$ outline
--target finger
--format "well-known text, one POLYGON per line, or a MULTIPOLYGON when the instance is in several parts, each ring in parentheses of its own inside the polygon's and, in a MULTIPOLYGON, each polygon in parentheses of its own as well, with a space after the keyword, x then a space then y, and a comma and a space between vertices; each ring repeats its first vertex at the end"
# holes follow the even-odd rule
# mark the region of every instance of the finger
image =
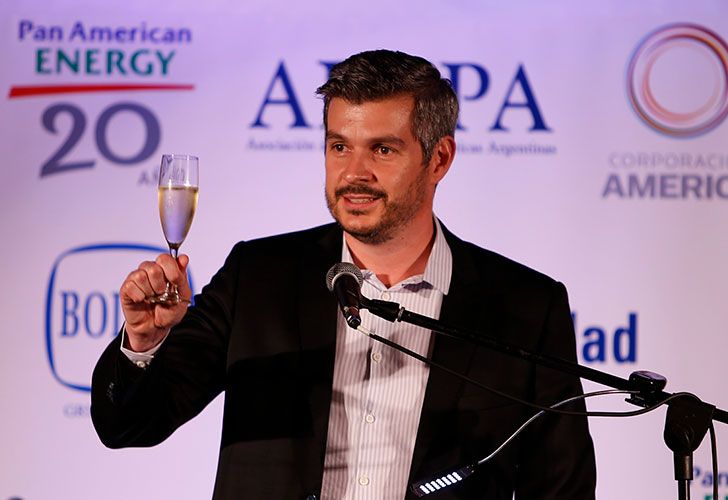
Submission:
POLYGON ((189 257, 185 254, 180 254, 177 260, 179 266, 182 273, 186 274, 186 272, 189 262, 189 257))
POLYGON ((184 301, 185 305, 190 303, 192 293, 188 282, 186 270, 189 263, 189 257, 184 254, 175 259, 168 255, 160 255, 157 260, 158 265, 163 267, 167 280, 177 287, 179 295, 184 301))
MULTIPOLYGON (((139 293, 143 294, 145 298, 156 294, 155 289, 151 283, 148 269, 153 263, 147 262, 143 262, 138 269, 130 273, 125 281, 122 285, 122 293, 126 293, 129 299, 136 301, 139 297, 139 293)), ((163 274, 159 270, 158 274, 163 274)))
POLYGON ((144 261, 140 264, 139 269, 145 276, 138 281, 142 289, 150 293, 150 295, 157 295, 163 293, 167 286, 167 278, 162 267, 155 262, 144 261), (146 277, 146 283, 144 280, 146 277))
POLYGON ((171 283, 179 285, 184 275, 180 270, 178 262, 169 254, 160 254, 156 260, 156 264, 161 267, 164 273, 165 279, 171 283))
POLYGON ((192 291, 190 288, 188 279, 187 270, 189 263, 189 258, 186 254, 182 254, 178 256, 177 262, 179 267, 179 271, 181 275, 180 280, 178 284, 179 293, 182 298, 186 300, 186 304, 189 304, 192 296, 192 291))
POLYGON ((157 329, 167 330, 179 323, 186 313, 187 305, 181 302, 175 305, 164 307, 156 307, 154 311, 154 324, 157 329))
POLYGON ((142 302, 148 297, 151 292, 151 288, 149 285, 145 274, 138 270, 129 274, 128 278, 121 284, 120 293, 122 301, 125 302, 137 303, 142 302), (140 279, 147 283, 146 290, 139 284, 140 279))

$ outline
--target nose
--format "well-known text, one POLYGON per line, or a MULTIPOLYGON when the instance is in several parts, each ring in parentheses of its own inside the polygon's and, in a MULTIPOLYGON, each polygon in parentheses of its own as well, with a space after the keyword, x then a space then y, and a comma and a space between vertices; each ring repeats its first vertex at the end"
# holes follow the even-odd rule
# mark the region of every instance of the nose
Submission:
POLYGON ((355 153, 350 156, 344 171, 343 177, 346 182, 354 184, 359 183, 371 182, 374 178, 373 169, 372 171, 370 160, 366 154, 359 153, 355 153))

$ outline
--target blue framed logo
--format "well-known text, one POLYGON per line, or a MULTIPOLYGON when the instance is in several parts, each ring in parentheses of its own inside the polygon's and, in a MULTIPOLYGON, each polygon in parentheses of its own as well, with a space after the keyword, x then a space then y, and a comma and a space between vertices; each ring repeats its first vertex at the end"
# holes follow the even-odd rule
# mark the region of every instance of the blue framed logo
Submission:
MULTIPOLYGON (((103 350, 118 333, 123 321, 118 289, 124 278, 144 260, 154 260, 158 254, 167 252, 166 248, 142 244, 126 243, 100 243, 81 246, 68 250, 57 257, 52 267, 48 283, 46 299, 45 328, 46 351, 50 369, 55 380, 69 389, 86 392, 90 391, 91 374, 98 358, 103 350)), ((191 289, 196 290, 188 267, 188 278, 191 289)))

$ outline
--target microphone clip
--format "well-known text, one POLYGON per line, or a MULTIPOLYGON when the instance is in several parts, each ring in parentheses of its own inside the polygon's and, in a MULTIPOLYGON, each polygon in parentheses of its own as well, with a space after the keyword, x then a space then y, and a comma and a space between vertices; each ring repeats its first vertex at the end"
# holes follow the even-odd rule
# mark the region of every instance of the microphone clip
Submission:
POLYGON ((397 303, 393 302, 374 299, 369 299, 363 296, 360 299, 361 308, 369 310, 373 314, 391 322, 401 321, 405 309, 397 303))

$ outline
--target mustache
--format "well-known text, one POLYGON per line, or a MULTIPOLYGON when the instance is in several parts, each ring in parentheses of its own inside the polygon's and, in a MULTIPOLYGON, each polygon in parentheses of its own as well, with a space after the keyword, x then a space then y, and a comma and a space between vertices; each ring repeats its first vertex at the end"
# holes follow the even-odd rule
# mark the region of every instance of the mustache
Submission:
POLYGON ((348 186, 344 186, 336 189, 334 193, 336 198, 351 194, 362 195, 367 195, 378 198, 386 198, 387 196, 386 192, 372 188, 372 187, 364 185, 350 185, 348 186))

